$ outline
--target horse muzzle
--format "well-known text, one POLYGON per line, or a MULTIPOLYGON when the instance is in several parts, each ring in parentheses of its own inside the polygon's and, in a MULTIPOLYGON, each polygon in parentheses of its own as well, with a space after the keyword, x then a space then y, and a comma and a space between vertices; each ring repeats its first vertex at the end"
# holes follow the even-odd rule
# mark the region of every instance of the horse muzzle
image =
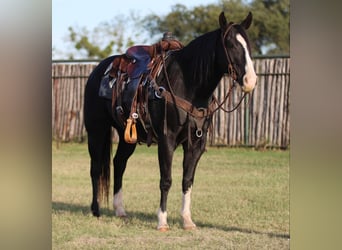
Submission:
POLYGON ((250 93, 255 88, 257 80, 257 77, 254 73, 251 77, 251 75, 245 75, 243 78, 243 85, 241 87, 243 92, 248 93, 250 93))

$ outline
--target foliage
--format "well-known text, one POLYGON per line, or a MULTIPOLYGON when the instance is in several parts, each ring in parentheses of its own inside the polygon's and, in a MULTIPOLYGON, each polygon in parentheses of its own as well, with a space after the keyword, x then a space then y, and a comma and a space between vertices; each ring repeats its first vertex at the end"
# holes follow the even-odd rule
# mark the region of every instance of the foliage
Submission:
POLYGON ((218 28, 218 14, 224 10, 228 21, 241 22, 247 15, 250 10, 253 14, 253 22, 251 27, 248 32, 252 45, 255 54, 264 54, 263 52, 270 54, 289 54, 289 0, 255 0, 248 3, 241 0, 235 0, 227 1, 221 0, 219 4, 212 4, 204 6, 198 6, 188 10, 186 6, 179 4, 174 6, 169 14, 164 17, 153 15, 146 16, 144 20, 145 28, 148 29, 151 35, 163 32, 167 30, 173 32, 175 36, 185 44, 189 42, 199 35, 218 28))
MULTIPOLYGON (((90 31, 85 27, 68 27, 68 39, 71 43, 78 53, 69 52, 69 58, 73 60, 76 54, 81 54, 81 57, 91 59, 101 59, 106 57, 115 53, 123 53, 126 49, 134 44, 134 40, 125 33, 125 29, 130 25, 134 23, 138 23, 139 16, 137 16, 133 13, 131 13, 130 18, 123 16, 118 16, 108 22, 102 22, 91 31, 90 31)), ((138 32, 134 34, 135 40, 140 36, 138 32)))
POLYGON ((170 231, 162 234, 156 230, 157 222, 156 210, 159 204, 159 170, 157 158, 157 147, 153 145, 149 148, 144 145, 137 147, 136 151, 129 161, 124 177, 124 202, 129 217, 125 220, 115 217, 110 198, 109 206, 102 204, 102 216, 97 220, 90 213, 91 191, 91 183, 89 173, 89 158, 86 144, 62 144, 58 150, 53 144, 52 154, 52 249, 59 249, 289 249, 289 151, 257 151, 252 149, 208 148, 198 164, 192 196, 192 216, 199 229, 194 231, 183 231, 180 216, 181 200, 182 152, 181 147, 176 150, 173 161, 173 184, 169 193, 168 212, 170 231))
POLYGON ((185 44, 186 44, 192 40, 196 37, 210 30, 213 30, 217 28, 217 19, 220 8, 216 5, 211 5, 200 7, 195 7, 193 11, 189 11, 185 6, 181 4, 173 5, 171 12, 167 15, 165 17, 161 17, 156 15, 147 15, 143 21, 144 27, 149 31, 151 35, 159 34, 167 31, 171 31, 174 35, 176 37, 185 44))
POLYGON ((263 47, 269 47, 270 49, 267 54, 289 54, 290 27, 289 18, 289 0, 254 0, 251 6, 253 11, 254 17, 254 22, 251 36, 255 43, 255 47, 260 55, 263 47))
MULTIPOLYGON (((243 20, 247 15, 250 10, 253 14, 253 20, 252 25, 248 32, 252 45, 253 54, 266 54, 270 55, 289 54, 289 0, 252 0, 248 1, 240 0, 221 0, 216 4, 201 5, 188 9, 184 4, 177 4, 172 7, 170 12, 164 16, 153 14, 141 17, 133 13, 128 17, 120 16, 116 17, 110 22, 101 23, 91 31, 85 28, 81 28, 69 27, 69 34, 68 39, 77 51, 83 53, 83 57, 92 58, 104 58, 110 55, 124 52, 128 47, 141 41, 141 36, 148 32, 148 43, 155 43, 157 38, 159 40, 164 32, 170 31, 185 45, 190 41, 202 34, 218 28, 218 16, 221 11, 224 10, 228 21, 238 22, 243 20), (130 29, 130 34, 124 33, 130 29)), ((75 53, 71 53, 69 58, 73 58, 75 53)))
MULTIPOLYGON (((91 39, 88 36, 89 33, 88 30, 84 29, 81 30, 76 32, 74 28, 70 27, 69 28, 70 36, 70 40, 75 43, 75 49, 80 50, 84 49, 87 53, 87 57, 90 58, 94 58, 94 56, 105 57, 109 54, 111 54, 113 49, 112 47, 116 44, 118 48, 120 51, 122 36, 122 34, 117 34, 119 35, 113 37, 116 37, 117 44, 112 40, 104 47, 106 48, 101 49, 100 46, 95 43, 96 39, 92 39, 92 41, 88 41, 91 39)), ((96 28, 92 33, 93 37, 98 37, 99 31, 100 30, 96 28)))

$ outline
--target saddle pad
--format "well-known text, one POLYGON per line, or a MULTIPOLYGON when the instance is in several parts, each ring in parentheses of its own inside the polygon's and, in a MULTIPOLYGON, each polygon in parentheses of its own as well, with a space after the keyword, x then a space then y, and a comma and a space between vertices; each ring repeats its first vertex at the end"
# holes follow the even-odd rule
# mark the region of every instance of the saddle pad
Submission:
POLYGON ((103 77, 100 84, 99 92, 99 96, 110 100, 112 99, 112 87, 116 79, 114 78, 110 79, 110 78, 108 74, 104 76, 103 77))

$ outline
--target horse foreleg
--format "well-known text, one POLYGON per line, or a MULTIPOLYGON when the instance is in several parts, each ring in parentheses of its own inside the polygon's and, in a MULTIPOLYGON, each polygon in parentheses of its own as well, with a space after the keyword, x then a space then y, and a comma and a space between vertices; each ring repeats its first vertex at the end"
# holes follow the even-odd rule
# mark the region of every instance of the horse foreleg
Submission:
POLYGON ((160 203, 160 207, 158 211, 158 224, 157 229, 160 231, 166 231, 170 228, 167 222, 167 201, 168 193, 171 187, 172 183, 171 168, 174 148, 172 141, 168 142, 166 137, 159 139, 158 144, 158 155, 160 171, 160 190, 161 194, 160 203))
POLYGON ((129 158, 133 153, 135 149, 136 145, 137 144, 130 144, 126 143, 120 136, 120 139, 117 150, 115 156, 113 160, 114 170, 114 191, 113 206, 115 210, 116 216, 121 217, 127 217, 124 207, 123 197, 122 184, 122 180, 124 172, 126 168, 127 162, 129 158))
POLYGON ((190 205, 191 207, 191 196, 192 186, 190 186, 188 190, 185 193, 183 190, 182 204, 181 215, 183 219, 183 228, 186 230, 191 230, 196 228, 196 226, 194 222, 192 221, 191 214, 190 205))
POLYGON ((187 143, 183 144, 184 155, 183 162, 183 174, 182 189, 183 193, 182 198, 182 202, 181 215, 183 219, 183 228, 186 230, 191 230, 197 228, 191 217, 191 195, 194 179, 196 167, 199 160, 204 151, 204 145, 203 147, 204 142, 198 143, 189 148, 187 143))

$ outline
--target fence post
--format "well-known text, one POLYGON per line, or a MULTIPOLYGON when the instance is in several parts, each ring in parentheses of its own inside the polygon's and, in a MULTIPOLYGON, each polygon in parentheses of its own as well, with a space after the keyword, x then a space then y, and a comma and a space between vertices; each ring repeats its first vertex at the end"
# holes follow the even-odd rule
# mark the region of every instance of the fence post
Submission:
POLYGON ((245 120, 244 127, 244 145, 248 145, 249 141, 249 104, 249 95, 246 95, 245 99, 244 100, 244 106, 245 110, 244 115, 245 116, 244 119, 245 120))

